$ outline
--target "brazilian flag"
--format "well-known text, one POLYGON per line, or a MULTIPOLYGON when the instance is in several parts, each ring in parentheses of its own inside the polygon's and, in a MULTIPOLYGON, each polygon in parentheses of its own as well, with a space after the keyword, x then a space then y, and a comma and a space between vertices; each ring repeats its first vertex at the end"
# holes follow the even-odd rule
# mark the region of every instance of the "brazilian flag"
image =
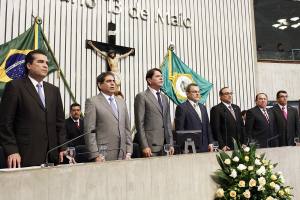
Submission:
POLYGON ((49 73, 55 71, 58 67, 54 63, 54 58, 52 54, 48 52, 48 44, 44 37, 41 27, 41 20, 38 18, 36 18, 34 25, 25 32, 20 35, 12 40, 4 44, 0 45, 0 95, 1 97, 6 83, 10 81, 15 79, 19 79, 25 77, 25 56, 31 51, 35 49, 40 49, 49 55, 47 55, 49 62, 48 66, 49 68, 49 73))
POLYGON ((161 66, 164 81, 163 85, 162 90, 176 105, 180 104, 187 100, 187 98, 185 90, 187 86, 191 83, 196 83, 199 87, 201 91, 201 96, 200 103, 204 104, 213 85, 213 84, 209 82, 195 72, 184 63, 180 59, 173 51, 169 49, 167 56, 165 56, 164 60, 161 66))

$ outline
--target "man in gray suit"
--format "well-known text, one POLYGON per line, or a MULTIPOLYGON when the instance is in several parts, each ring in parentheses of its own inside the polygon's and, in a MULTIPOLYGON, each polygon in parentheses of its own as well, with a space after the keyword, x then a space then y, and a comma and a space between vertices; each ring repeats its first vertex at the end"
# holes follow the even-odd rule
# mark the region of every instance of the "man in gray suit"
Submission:
POLYGON ((98 151, 98 147, 101 145, 107 145, 107 154, 104 160, 130 159, 132 151, 132 141, 130 131, 130 125, 128 111, 124 100, 118 97, 115 97, 114 94, 116 87, 115 79, 113 73, 109 72, 103 72, 97 78, 97 85, 100 92, 98 95, 86 100, 85 107, 84 129, 84 133, 91 133, 86 135, 85 140, 88 149, 91 153, 91 159, 97 162, 102 160, 98 151))
MULTIPOLYGON (((145 91, 140 93, 136 95, 134 103, 135 121, 137 132, 138 141, 142 151, 144 157, 157 156, 162 154, 163 146, 165 144, 169 144, 173 145, 173 140, 169 106, 168 99, 165 95, 161 93, 160 89, 163 84, 163 80, 161 70, 156 68, 153 68, 148 71, 146 75, 146 79, 148 87, 145 91)), ((175 148, 171 147, 170 154, 174 154, 174 149, 175 148)))

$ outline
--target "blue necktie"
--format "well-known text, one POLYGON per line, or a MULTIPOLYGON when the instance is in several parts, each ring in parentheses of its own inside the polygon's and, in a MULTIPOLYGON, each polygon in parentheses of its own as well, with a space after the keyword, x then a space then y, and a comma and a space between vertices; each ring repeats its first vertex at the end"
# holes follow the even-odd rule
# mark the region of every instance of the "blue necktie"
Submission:
POLYGON ((110 95, 109 99, 111 107, 113 111, 113 115, 114 114, 117 119, 118 117, 118 113, 117 108, 114 102, 114 98, 111 96, 110 95))
POLYGON ((41 100, 44 107, 45 107, 45 98, 44 94, 42 90, 43 90, 42 86, 39 82, 36 86, 38 90, 38 94, 41 100))

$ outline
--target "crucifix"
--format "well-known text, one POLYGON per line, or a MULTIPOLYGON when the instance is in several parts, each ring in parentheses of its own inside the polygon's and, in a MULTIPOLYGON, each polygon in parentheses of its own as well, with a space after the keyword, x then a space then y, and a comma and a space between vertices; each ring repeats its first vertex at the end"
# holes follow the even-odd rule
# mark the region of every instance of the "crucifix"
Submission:
MULTIPOLYGON (((107 70, 112 72, 115 76, 115 80, 117 87, 118 92, 120 89, 121 81, 121 77, 120 70, 118 64, 119 64, 119 60, 125 58, 129 56, 134 56, 135 50, 134 48, 126 47, 113 44, 115 43, 115 35, 111 35, 109 34, 108 37, 108 43, 104 43, 90 40, 86 40, 86 48, 94 50, 97 54, 105 59, 106 59, 108 68, 107 69, 107 70), (114 37, 112 40, 112 36, 114 37)), ((114 31, 108 30, 108 33, 115 33, 114 32, 114 31)), ((109 23, 109 28, 113 26, 110 25, 113 23, 109 23)))

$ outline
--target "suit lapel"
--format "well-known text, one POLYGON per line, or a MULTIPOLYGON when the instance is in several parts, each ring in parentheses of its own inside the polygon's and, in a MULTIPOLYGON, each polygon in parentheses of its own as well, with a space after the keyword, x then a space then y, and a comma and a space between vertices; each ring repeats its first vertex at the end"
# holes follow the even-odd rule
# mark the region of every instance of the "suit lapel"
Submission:
MULTIPOLYGON (((51 92, 49 87, 44 81, 43 85, 45 97, 45 107, 48 108, 46 107, 50 105, 49 102, 51 102, 50 99, 53 95, 51 95, 51 92)), ((42 103, 40 100, 41 104, 42 104, 42 103)))
MULTIPOLYGON (((236 121, 233 116, 231 112, 227 106, 223 103, 221 103, 227 115, 231 117, 230 118, 234 121, 236 121)), ((237 119, 236 111, 235 107, 231 104, 231 106, 234 111, 235 116, 237 119)))
MULTIPOLYGON (((104 108, 107 109, 108 112, 112 114, 110 115, 113 115, 115 119, 116 118, 118 121, 118 116, 115 116, 115 115, 111 107, 111 106, 106 99, 102 93, 100 92, 98 96, 100 98, 98 98, 102 105, 104 105, 104 108)), ((118 107, 118 104, 117 105, 118 107)))
POLYGON ((165 115, 167 111, 168 104, 168 100, 166 96, 165 95, 161 93, 163 108, 163 115, 165 115))
MULTIPOLYGON (((190 113, 193 113, 191 114, 195 116, 194 117, 198 119, 200 122, 201 120, 198 114, 194 108, 188 100, 187 99, 186 104, 188 109, 190 113)), ((202 112, 200 105, 199 106, 201 113, 201 117, 203 117, 202 112)))
MULTIPOLYGON (((257 105, 256 107, 256 111, 259 116, 264 120, 265 124, 267 124, 269 127, 269 124, 265 116, 261 110, 257 105)), ((270 120, 270 116, 268 110, 267 111, 269 116, 269 120, 270 120)))
POLYGON ((159 104, 158 101, 154 95, 150 90, 149 88, 148 88, 145 93, 148 98, 149 96, 149 98, 161 114, 163 114, 159 104))
POLYGON ((116 118, 120 121, 121 121, 120 117, 123 115, 120 115, 120 110, 123 110, 121 102, 119 98, 115 97, 116 102, 117 106, 118 114, 118 118, 116 118))
POLYGON ((277 104, 274 106, 276 110, 276 112, 278 112, 282 119, 283 120, 285 121, 286 120, 282 111, 279 105, 277 104))
POLYGON ((25 83, 25 88, 26 88, 28 92, 39 105, 41 108, 41 109, 45 110, 45 109, 41 100, 34 86, 28 77, 24 79, 25 83))

